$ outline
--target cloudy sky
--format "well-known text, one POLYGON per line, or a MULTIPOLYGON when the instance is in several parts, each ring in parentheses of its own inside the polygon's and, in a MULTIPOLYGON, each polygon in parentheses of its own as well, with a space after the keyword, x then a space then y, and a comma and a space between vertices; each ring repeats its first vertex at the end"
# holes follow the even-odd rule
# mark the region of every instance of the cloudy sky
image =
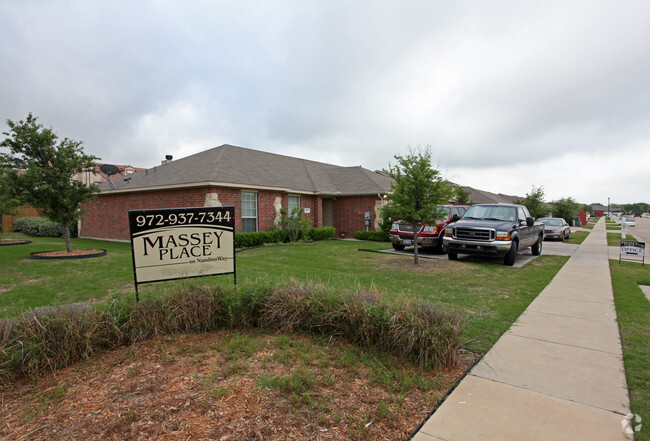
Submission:
POLYGON ((408 153, 409 147, 431 146, 435 165, 450 181, 490 191, 522 196, 542 185, 548 201, 570 196, 583 203, 650 202, 650 4, 647 0, 481 1, 364 1, 312 0, 242 1, 0 0, 0 121, 19 120, 31 112, 61 136, 84 141, 86 151, 109 163, 151 167, 170 153, 176 159, 225 143, 341 165, 381 169, 394 162, 394 155, 408 153))

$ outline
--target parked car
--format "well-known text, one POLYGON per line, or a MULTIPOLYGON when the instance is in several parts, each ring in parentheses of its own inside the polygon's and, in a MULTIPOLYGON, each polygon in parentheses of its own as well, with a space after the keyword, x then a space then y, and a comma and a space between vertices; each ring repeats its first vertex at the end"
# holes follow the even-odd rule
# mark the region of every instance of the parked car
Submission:
POLYGON ((445 228, 444 241, 450 260, 456 260, 459 254, 470 254, 486 256, 499 256, 503 257, 505 265, 512 266, 515 262, 518 250, 530 247, 532 254, 536 256, 541 254, 544 235, 544 227, 542 223, 534 220, 525 206, 512 204, 477 204, 470 207, 461 219, 454 217, 453 222, 445 228))
POLYGON ((541 218, 536 220, 543 222, 544 226, 544 239, 557 239, 563 241, 570 238, 571 230, 569 224, 562 218, 541 218))
POLYGON ((635 225, 635 218, 631 216, 623 216, 619 219, 618 223, 622 226, 624 225, 634 227, 635 225))
MULTIPOLYGON (((420 246, 434 249, 439 252, 444 252, 442 236, 444 230, 454 216, 461 217, 469 207, 464 205, 445 205, 437 207, 443 214, 443 220, 438 221, 435 225, 423 225, 418 234, 418 243, 420 246)), ((395 250, 404 250, 405 247, 413 245, 413 229, 412 225, 401 221, 397 221, 392 224, 389 234, 389 238, 395 250)))

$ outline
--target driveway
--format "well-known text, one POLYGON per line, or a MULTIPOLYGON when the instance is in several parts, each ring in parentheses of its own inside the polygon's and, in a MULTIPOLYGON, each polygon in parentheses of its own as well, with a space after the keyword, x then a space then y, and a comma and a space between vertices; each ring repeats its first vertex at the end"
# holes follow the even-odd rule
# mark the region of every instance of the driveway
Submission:
MULTIPOLYGON (((552 241, 544 241, 542 255, 572 256, 578 247, 578 245, 552 241)), ((503 265, 503 257, 487 257, 475 256, 463 254, 458 254, 458 261, 480 261, 503 265)), ((519 268, 538 257, 532 255, 530 247, 519 251, 516 261, 513 267, 519 268)), ((438 254, 432 251, 425 251, 420 247, 419 257, 426 259, 448 259, 447 254, 438 254)), ((408 247, 403 251, 397 251, 392 248, 380 251, 382 253, 400 255, 413 256, 414 247, 408 247)))

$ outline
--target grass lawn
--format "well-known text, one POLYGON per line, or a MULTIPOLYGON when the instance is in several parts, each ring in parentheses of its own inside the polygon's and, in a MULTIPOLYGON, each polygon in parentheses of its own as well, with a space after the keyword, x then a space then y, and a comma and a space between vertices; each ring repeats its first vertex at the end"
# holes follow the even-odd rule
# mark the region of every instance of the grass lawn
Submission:
POLYGON ((633 437, 637 441, 650 441, 650 425, 648 421, 650 416, 650 303, 638 285, 650 285, 650 266, 632 262, 624 262, 610 261, 610 265, 616 309, 623 350, 625 368, 628 386, 630 393, 631 411, 643 418, 642 430, 633 437))
MULTIPOLYGON (((381 250, 390 247, 385 243, 340 241, 325 241, 312 244, 275 245, 246 250, 236 254, 238 284, 295 280, 305 283, 322 283, 341 290, 373 290, 394 299, 408 295, 460 312, 467 320, 465 334, 466 348, 485 353, 553 277, 568 258, 557 256, 543 256, 519 269, 491 263, 452 262, 445 259, 421 259, 420 267, 413 267, 411 257, 365 252, 357 249, 381 250)), ((28 259, 31 252, 64 248, 63 239, 31 238, 33 244, 0 247, 0 317, 15 315, 34 307, 89 301, 105 301, 113 297, 134 297, 133 278, 130 244, 80 239, 73 240, 73 248, 100 248, 108 250, 107 256, 93 259, 50 261, 28 259)), ((232 276, 216 277, 140 285, 140 297, 153 296, 180 285, 188 286, 212 283, 232 285, 232 276)))
MULTIPOLYGON (((8 433, 28 435, 36 427, 48 427, 73 438, 107 424, 116 432, 138 437, 144 432, 130 432, 142 427, 150 431, 172 423, 180 427, 221 427, 202 421, 192 409, 220 413, 219 420, 247 431, 244 440, 264 434, 267 439, 278 439, 262 430, 276 430, 279 426, 257 418, 244 421, 237 409, 252 408, 252 415, 264 415, 306 439, 314 434, 301 432, 314 426, 346 431, 340 439, 405 439, 447 390, 461 371, 419 369, 406 361, 373 351, 356 348, 342 342, 333 346, 329 340, 299 335, 283 336, 254 332, 236 333, 226 330, 215 334, 177 335, 156 339, 140 345, 108 351, 49 376, 0 391, 5 401, 7 425, 0 428, 0 438, 8 433), (116 410, 100 425, 95 417, 73 424, 53 425, 51 421, 70 421, 72 416, 93 415, 94 406, 116 410), (161 393, 141 395, 142 388, 161 393), (131 411, 134 407, 144 412, 139 418, 131 411), (99 395, 107 400, 98 404, 92 398, 99 395), (210 346, 223 339, 218 348, 210 346)), ((238 291, 252 285, 293 280, 301 283, 320 284, 345 291, 370 291, 390 299, 413 297, 459 312, 466 320, 463 338, 465 349, 485 353, 563 266, 568 257, 543 255, 519 269, 492 263, 475 263, 423 258, 416 268, 412 258, 359 250, 379 250, 391 247, 386 243, 339 241, 325 241, 312 244, 274 245, 245 250, 236 254, 238 291)), ((0 247, 0 317, 15 316, 33 307, 92 301, 104 303, 114 299, 135 301, 130 244, 74 239, 73 248, 103 248, 109 252, 105 257, 77 260, 29 260, 30 252, 64 249, 63 239, 31 238, 32 244, 0 247)), ((209 284, 232 286, 231 275, 140 285, 140 298, 153 297, 173 290, 209 284)))
MULTIPOLYGON (((609 233, 608 231, 607 238, 608 246, 614 246, 619 247, 622 240, 622 235, 619 233, 609 233)), ((626 233, 626 241, 634 241, 638 240, 635 237, 628 233, 627 235, 626 233)))
POLYGON ((35 307, 65 304, 108 298, 112 294, 119 292, 133 291, 133 271, 130 244, 82 239, 73 239, 73 249, 107 249, 107 255, 100 258, 72 260, 33 260, 29 258, 30 253, 44 251, 65 250, 65 241, 60 238, 32 238, 16 235, 2 234, 3 239, 20 238, 31 240, 32 244, 0 247, 0 317, 11 316, 35 307))
POLYGON ((577 244, 577 245, 581 244, 590 233, 585 231, 573 231, 569 239, 565 240, 566 243, 577 244))

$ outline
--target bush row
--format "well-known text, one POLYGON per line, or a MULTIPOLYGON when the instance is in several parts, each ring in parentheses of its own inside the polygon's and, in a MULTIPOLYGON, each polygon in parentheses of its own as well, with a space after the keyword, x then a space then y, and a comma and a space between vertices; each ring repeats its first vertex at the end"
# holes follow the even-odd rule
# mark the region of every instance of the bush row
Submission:
POLYGON ((359 240, 376 241, 380 242, 384 242, 389 241, 389 233, 384 231, 356 231, 355 234, 355 238, 359 240))
MULTIPOLYGON (((258 246, 268 243, 282 243, 288 241, 287 231, 283 230, 273 230, 269 231, 263 231, 248 233, 235 233, 235 248, 244 248, 258 246)), ((305 231, 305 236, 301 239, 312 241, 331 239, 334 238, 336 231, 334 227, 319 227, 315 228, 310 228, 305 231)))
MULTIPOLYGON (((15 220, 14 227, 14 231, 23 233, 32 237, 63 237, 63 228, 62 224, 54 222, 46 218, 40 217, 23 217, 15 220)), ((71 237, 77 237, 77 224, 76 224, 70 226, 70 233, 71 237)))
POLYGON ((0 319, 0 384, 12 381, 22 376, 31 376, 60 369, 91 356, 95 352, 148 340, 157 336, 179 333, 206 332, 227 328, 236 329, 262 328, 279 332, 304 332, 334 338, 342 338, 363 347, 372 348, 408 358, 428 368, 458 362, 463 324, 459 314, 438 309, 430 304, 413 300, 390 303, 373 293, 361 292, 335 292, 324 288, 293 283, 285 286, 260 285, 243 288, 202 287, 182 290, 159 298, 143 300, 139 304, 116 302, 102 308, 85 305, 35 309, 16 319, 0 319))

